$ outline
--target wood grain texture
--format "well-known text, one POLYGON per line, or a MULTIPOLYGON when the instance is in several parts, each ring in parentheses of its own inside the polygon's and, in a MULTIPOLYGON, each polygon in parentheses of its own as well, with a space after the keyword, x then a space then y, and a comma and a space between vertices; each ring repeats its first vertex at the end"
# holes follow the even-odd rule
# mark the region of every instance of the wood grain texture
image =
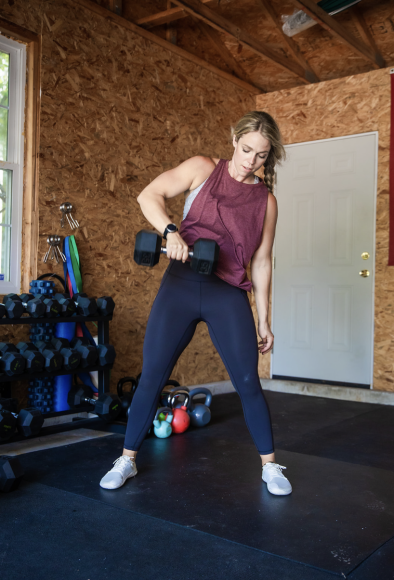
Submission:
MULTIPOLYGON (((227 158, 231 157, 230 125, 256 104, 249 93, 198 66, 122 27, 67 0, 16 0, 12 6, 6 2, 0 2, 3 17, 34 32, 42 34, 40 142, 38 274, 53 271, 62 276, 62 265, 41 262, 47 247, 47 234, 70 235, 70 229, 61 230, 59 205, 69 200, 75 208, 73 214, 81 226, 75 235, 81 259, 84 291, 93 296, 112 295, 116 303, 114 319, 110 326, 110 336, 118 354, 111 378, 112 390, 121 376, 139 374, 142 364, 142 346, 149 313, 167 263, 165 258, 152 270, 137 267, 132 258, 136 233, 143 228, 152 228, 143 217, 136 199, 141 190, 161 172, 196 154, 227 158)), ((173 376, 186 385, 229 379, 222 362, 211 342, 205 325, 201 324, 192 342, 177 364, 173 376)), ((168 206, 171 219, 180 224, 183 208, 183 196, 177 196, 168 206)), ((28 327, 19 327, 13 336, 10 326, 1 340, 28 339, 28 327)))
MULTIPOLYGON (((295 88, 257 97, 257 108, 269 112, 277 121, 287 144, 318 140, 374 131, 379 131, 377 195, 376 242, 374 368, 373 388, 379 390, 394 391, 394 313, 392 293, 394 282, 394 268, 387 266, 388 257, 389 161, 390 109, 390 69, 387 68, 358 75, 326 82, 311 86, 295 88)), ((261 376, 270 376, 264 373, 265 367, 260 369, 261 376)))

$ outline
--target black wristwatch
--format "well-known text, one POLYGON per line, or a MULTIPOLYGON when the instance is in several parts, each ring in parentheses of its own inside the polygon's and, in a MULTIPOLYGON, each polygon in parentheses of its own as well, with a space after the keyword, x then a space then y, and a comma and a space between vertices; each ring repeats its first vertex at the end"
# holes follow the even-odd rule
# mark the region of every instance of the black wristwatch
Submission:
POLYGON ((167 234, 172 233, 174 233, 178 231, 178 229, 176 225, 172 223, 171 223, 169 224, 168 224, 163 234, 163 238, 166 239, 167 239, 167 234))

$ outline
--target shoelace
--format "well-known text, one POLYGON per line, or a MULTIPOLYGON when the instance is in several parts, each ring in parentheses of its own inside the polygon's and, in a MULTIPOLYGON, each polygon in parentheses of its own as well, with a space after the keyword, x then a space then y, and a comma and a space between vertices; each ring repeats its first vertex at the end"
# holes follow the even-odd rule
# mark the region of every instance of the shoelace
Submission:
POLYGON ((285 477, 282 472, 283 469, 288 469, 285 467, 275 463, 264 464, 267 466, 267 469, 270 468, 274 470, 276 475, 283 477, 285 477))
POLYGON ((121 474, 123 468, 127 462, 126 459, 128 459, 132 461, 133 462, 135 461, 134 458, 123 456, 122 456, 113 462, 113 464, 114 466, 111 471, 113 471, 120 472, 121 474))

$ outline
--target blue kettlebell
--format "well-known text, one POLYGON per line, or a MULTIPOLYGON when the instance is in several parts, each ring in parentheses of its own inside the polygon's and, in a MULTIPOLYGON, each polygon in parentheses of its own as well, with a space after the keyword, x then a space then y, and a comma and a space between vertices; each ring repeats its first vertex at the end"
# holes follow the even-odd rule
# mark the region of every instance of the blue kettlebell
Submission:
POLYGON ((210 407, 212 400, 212 394, 210 390, 206 388, 201 387, 191 390, 189 394, 190 398, 189 406, 187 411, 190 416, 191 424, 196 427, 202 427, 206 425, 210 422, 211 418, 211 414, 210 407), (205 404, 197 403, 193 403, 193 398, 199 394, 206 394, 205 404))
POLYGON ((170 436, 172 432, 171 424, 173 417, 172 410, 168 407, 160 407, 157 411, 155 416, 155 420, 153 422, 155 435, 159 438, 166 438, 170 436), (162 412, 167 412, 168 414, 164 421, 160 421, 157 416, 162 412))

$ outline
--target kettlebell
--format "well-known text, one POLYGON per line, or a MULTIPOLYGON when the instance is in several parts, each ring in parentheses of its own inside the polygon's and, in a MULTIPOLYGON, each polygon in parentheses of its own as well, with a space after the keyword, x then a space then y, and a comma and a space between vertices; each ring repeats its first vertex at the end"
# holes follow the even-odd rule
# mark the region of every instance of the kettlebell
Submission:
POLYGON ((187 411, 190 417, 191 424, 196 427, 202 427, 206 425, 210 422, 211 418, 211 414, 210 407, 212 400, 212 394, 210 390, 206 388, 200 387, 194 389, 190 391, 190 402, 187 411), (199 394, 206 394, 205 404, 197 403, 193 403, 193 398, 199 394))
POLYGON ((171 421, 172 423, 173 417, 172 410, 168 407, 160 407, 157 411, 155 416, 155 420, 153 422, 155 435, 159 438, 166 438, 170 436, 172 432, 171 421), (162 412, 167 412, 168 414, 164 421, 160 421, 157 417, 162 412))
POLYGON ((189 401, 189 393, 183 390, 182 389, 182 393, 185 397, 183 404, 178 408, 174 408, 175 403, 178 396, 177 393, 181 391, 180 389, 172 392, 171 405, 173 412, 172 429, 174 433, 181 433, 185 432, 188 428, 190 424, 190 418, 187 412, 187 409, 189 401))
POLYGON ((161 393, 161 397, 160 400, 162 405, 167 406, 171 406, 171 397, 170 395, 174 388, 180 387, 180 383, 178 381, 169 379, 164 387, 169 386, 175 387, 168 391, 164 391, 161 393))
POLYGON ((117 385, 117 393, 121 401, 121 417, 128 417, 128 411, 130 407, 137 385, 135 377, 122 377, 119 381, 117 385), (123 388, 126 383, 131 383, 130 391, 124 392, 123 388))

